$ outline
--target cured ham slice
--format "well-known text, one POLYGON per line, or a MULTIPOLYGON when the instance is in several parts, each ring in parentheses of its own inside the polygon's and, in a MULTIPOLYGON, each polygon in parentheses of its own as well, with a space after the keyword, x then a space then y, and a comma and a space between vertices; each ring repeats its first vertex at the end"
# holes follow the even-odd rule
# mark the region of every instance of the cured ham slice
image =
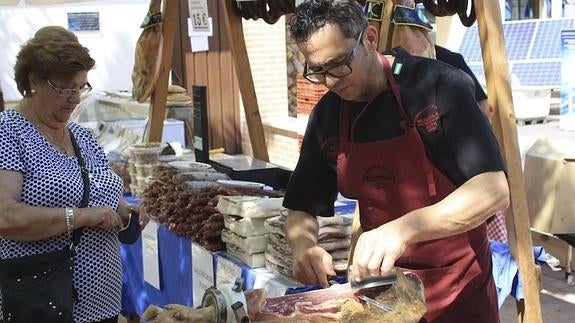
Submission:
MULTIPOLYGON (((397 272, 397 281, 393 286, 377 287, 367 290, 352 290, 348 284, 336 285, 326 289, 272 298, 266 298, 265 289, 253 289, 245 292, 247 304, 247 314, 252 322, 333 322, 414 323, 418 322, 426 311, 423 293, 423 285, 416 275, 397 272), (392 307, 388 312, 359 300, 358 295, 367 295, 381 303, 392 307)), ((197 309, 180 305, 171 304, 162 309, 150 304, 142 318, 151 323, 192 322, 216 322, 217 318, 213 307, 209 307, 197 309)))
POLYGON ((348 284, 340 285, 335 285, 327 289, 319 290, 273 298, 265 299, 265 290, 259 289, 246 292, 246 299, 248 303, 248 314, 252 322, 347 322, 412 323, 418 322, 425 312, 425 308, 422 283, 416 275, 398 273, 398 280, 394 286, 390 288, 386 286, 369 289, 369 296, 381 303, 392 306, 392 310, 388 312, 374 306, 365 303, 357 297, 365 291, 352 290, 348 284))

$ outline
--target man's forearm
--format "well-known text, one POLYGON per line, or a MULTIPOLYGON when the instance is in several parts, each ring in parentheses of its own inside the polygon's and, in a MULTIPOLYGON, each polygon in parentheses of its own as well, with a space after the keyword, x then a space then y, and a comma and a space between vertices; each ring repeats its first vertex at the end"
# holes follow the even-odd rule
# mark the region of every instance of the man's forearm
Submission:
POLYGON ((309 247, 316 245, 318 240, 318 234, 319 226, 316 218, 308 213, 302 211, 288 210, 288 215, 285 224, 286 232, 286 236, 289 244, 293 251, 294 249, 309 247))
POLYGON ((394 221, 394 225, 399 225, 405 234, 408 241, 413 242, 436 239, 468 231, 478 226, 497 211, 507 209, 509 202, 509 196, 508 185, 503 172, 491 172, 478 175, 471 179, 443 200, 433 205, 413 211, 394 221))

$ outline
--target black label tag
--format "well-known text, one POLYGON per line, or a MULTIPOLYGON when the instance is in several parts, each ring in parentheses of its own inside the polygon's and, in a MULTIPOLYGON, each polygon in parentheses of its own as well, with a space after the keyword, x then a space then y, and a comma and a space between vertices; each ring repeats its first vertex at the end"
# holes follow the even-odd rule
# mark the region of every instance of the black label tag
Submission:
POLYGON ((162 14, 163 13, 159 12, 153 14, 149 12, 148 13, 144 19, 144 20, 140 26, 140 28, 146 29, 161 22, 162 20, 162 14))
POLYGON ((382 21, 384 2, 385 1, 379 0, 368 0, 366 3, 366 8, 367 16, 368 20, 373 21, 382 21))

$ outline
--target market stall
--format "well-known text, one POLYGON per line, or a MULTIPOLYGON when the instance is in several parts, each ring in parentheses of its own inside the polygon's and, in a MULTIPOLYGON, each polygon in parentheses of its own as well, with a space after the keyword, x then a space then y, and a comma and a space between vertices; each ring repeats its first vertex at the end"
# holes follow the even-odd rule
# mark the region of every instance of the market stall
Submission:
MULTIPOLYGON (((538 295, 538 280, 531 250, 531 243, 522 174, 518 150, 517 135, 509 85, 509 78, 499 10, 498 1, 473 1, 474 6, 468 16, 455 11, 450 11, 432 1, 422 1, 430 11, 438 15, 445 15, 459 13, 464 24, 472 23, 477 17, 488 84, 490 105, 495 109, 494 126, 507 163, 512 197, 512 206, 507 216, 509 239, 520 268, 522 281, 525 291, 525 308, 522 302, 517 303, 521 321, 536 322, 541 320, 541 313, 538 295)), ((239 82, 240 92, 242 96, 251 141, 255 156, 263 161, 268 160, 265 141, 261 125, 251 74, 244 43, 241 25, 242 12, 236 4, 223 0, 219 3, 224 10, 224 19, 239 82)), ((393 33, 390 23, 393 6, 392 1, 366 1, 379 8, 381 17, 375 23, 380 26, 381 35, 380 50, 389 47, 393 33)), ((161 125, 158 120, 162 113, 161 100, 159 105, 152 105, 152 124, 161 125)), ((255 18, 264 18, 273 21, 273 7, 269 11, 255 18)), ((159 81, 156 87, 160 88, 159 95, 161 96, 165 82, 159 81)), ((156 131, 149 131, 153 134, 149 139, 160 140, 156 131)), ((254 6, 266 4, 262 1, 253 4, 254 6)), ((164 26, 162 33, 168 32, 168 28, 164 26)), ((243 8, 250 8, 246 3, 243 8)), ((291 6, 286 2, 285 7, 291 6)))
MULTIPOLYGON (((150 98, 148 126, 144 144, 132 147, 129 166, 130 191, 142 208, 154 219, 136 244, 123 247, 124 276, 123 309, 126 315, 144 316, 152 320, 175 315, 211 320, 245 321, 248 315, 253 320, 284 319, 291 315, 316 315, 318 319, 326 315, 331 319, 347 321, 368 317, 375 320, 397 321, 397 313, 411 313, 413 318, 404 317, 405 321, 417 321, 421 310, 421 282, 411 275, 394 277, 393 287, 376 291, 360 303, 354 289, 349 284, 338 290, 310 292, 295 296, 282 296, 288 288, 298 286, 291 278, 291 256, 283 232, 281 206, 283 173, 275 183, 266 171, 257 182, 238 182, 240 170, 204 151, 207 156, 205 164, 182 159, 173 163, 159 158, 165 147, 158 143, 163 141, 169 76, 173 63, 174 51, 181 22, 186 15, 178 2, 153 0, 136 51, 137 62, 134 71, 134 83, 146 86, 134 88, 134 94, 141 103, 150 98), (182 305, 164 312, 155 307, 163 307, 170 303, 182 305), (289 304, 290 311, 279 308, 279 304, 289 304), (301 307, 302 302, 312 303, 310 308, 301 307), (390 300, 395 304, 391 309, 385 305, 390 300), (294 314, 294 309, 305 310, 294 314), (151 305, 151 312, 144 311, 151 305), (328 307, 330 314, 323 312, 328 307)), ((531 322, 541 321, 536 271, 533 262, 526 204, 509 83, 498 2, 494 1, 475 1, 469 15, 445 10, 445 2, 422 1, 430 11, 438 15, 458 13, 466 25, 477 16, 491 104, 496 111, 494 125, 507 163, 512 195, 512 208, 507 216, 510 241, 519 264, 525 295, 525 308, 519 303, 520 319, 531 322)), ((261 19, 273 24, 278 17, 293 11, 296 1, 235 1, 221 0, 219 4, 234 64, 228 71, 235 70, 246 117, 253 154, 257 162, 268 162, 269 158, 242 30, 242 18, 261 19)), ((326 222, 324 230, 329 238, 319 242, 329 243, 336 268, 345 276, 349 251, 354 249, 351 234, 351 220, 339 217, 338 223, 326 222)), ((391 23, 392 1, 363 1, 370 5, 373 23, 379 27, 381 36, 380 49, 389 48, 394 32, 391 23)), ((196 150, 207 150, 204 146, 196 145, 196 150)), ((265 163, 264 169, 275 168, 265 163)), ((211 87, 218 87, 219 83, 214 81, 211 87)), ((194 103, 203 101, 195 96, 194 103)))

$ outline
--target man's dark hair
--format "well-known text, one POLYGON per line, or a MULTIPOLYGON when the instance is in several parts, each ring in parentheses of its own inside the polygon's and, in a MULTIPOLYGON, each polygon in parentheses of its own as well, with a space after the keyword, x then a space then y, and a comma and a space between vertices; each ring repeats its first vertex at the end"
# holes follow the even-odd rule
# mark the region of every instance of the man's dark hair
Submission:
POLYGON ((368 22, 361 5, 355 0, 307 0, 298 6, 294 15, 292 16, 290 29, 291 35, 297 42, 305 42, 312 33, 330 24, 337 25, 346 38, 355 38, 367 27, 368 22))

